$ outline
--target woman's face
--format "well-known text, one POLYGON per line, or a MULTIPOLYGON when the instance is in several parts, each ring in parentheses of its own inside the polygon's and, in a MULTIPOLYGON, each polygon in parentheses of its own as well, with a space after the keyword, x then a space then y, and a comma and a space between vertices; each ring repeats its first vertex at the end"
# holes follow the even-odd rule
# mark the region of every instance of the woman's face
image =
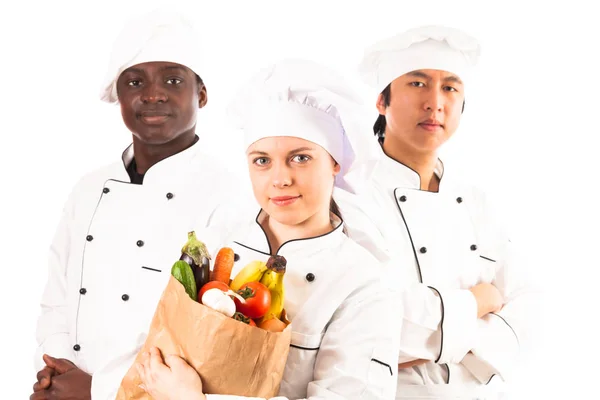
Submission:
POLYGON ((252 144, 247 150, 247 155, 250 177, 255 197, 263 210, 272 218, 283 225, 296 225, 303 224, 317 214, 328 213, 335 175, 340 172, 340 166, 333 159, 328 152, 318 145, 306 140, 294 137, 281 136, 264 138, 252 144))

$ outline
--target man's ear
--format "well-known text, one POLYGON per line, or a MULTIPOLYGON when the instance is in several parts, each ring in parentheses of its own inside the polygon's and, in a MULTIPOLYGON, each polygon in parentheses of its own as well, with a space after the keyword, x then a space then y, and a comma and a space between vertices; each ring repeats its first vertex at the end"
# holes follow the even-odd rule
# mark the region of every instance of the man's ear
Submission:
POLYGON ((385 115, 385 110, 386 108, 383 94, 381 92, 378 96, 376 103, 376 107, 380 115, 385 115))
POLYGON ((208 100, 206 87, 204 84, 200 84, 202 85, 199 85, 199 90, 198 94, 199 100, 199 108, 203 108, 207 103, 208 100))

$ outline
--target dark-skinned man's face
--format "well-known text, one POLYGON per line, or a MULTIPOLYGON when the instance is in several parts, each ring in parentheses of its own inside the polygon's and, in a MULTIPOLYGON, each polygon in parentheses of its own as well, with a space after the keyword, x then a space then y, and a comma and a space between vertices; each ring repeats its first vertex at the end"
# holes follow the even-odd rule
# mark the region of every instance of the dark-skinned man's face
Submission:
POLYGON ((167 62, 148 62, 135 65, 125 70, 119 77, 117 83, 117 91, 123 119, 125 124, 128 128, 139 141, 151 145, 158 145, 168 143, 176 139, 183 134, 195 131, 196 120, 198 109, 203 107, 207 100, 206 88, 198 82, 195 73, 188 68, 179 64, 167 62))

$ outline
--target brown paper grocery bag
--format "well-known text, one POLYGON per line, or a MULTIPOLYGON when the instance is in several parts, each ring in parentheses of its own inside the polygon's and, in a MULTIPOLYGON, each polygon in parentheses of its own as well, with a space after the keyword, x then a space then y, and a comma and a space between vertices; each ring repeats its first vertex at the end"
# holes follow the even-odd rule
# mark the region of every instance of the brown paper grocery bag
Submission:
MULTIPOLYGON (((171 277, 156 309, 145 344, 138 354, 135 363, 141 360, 142 354, 154 346, 158 348, 164 356, 170 354, 177 354, 187 361, 199 374, 202 380, 204 393, 211 394, 226 394, 244 396, 269 398, 277 395, 288 355, 291 337, 291 325, 283 332, 269 332, 235 320, 192 300, 186 293, 183 286, 175 278, 171 277)), ((149 395, 140 388, 141 380, 133 364, 123 379, 116 400, 152 399, 149 395)))

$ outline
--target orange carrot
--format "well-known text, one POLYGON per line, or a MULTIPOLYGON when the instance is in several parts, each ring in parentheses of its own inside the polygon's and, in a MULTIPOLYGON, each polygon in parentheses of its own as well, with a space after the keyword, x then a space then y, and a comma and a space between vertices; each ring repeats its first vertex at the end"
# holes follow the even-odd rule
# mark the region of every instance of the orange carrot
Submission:
POLYGON ((215 260, 212 277, 212 281, 219 281, 229 285, 230 281, 231 272, 233 268, 235 255, 233 249, 228 247, 224 247, 219 250, 215 260))

